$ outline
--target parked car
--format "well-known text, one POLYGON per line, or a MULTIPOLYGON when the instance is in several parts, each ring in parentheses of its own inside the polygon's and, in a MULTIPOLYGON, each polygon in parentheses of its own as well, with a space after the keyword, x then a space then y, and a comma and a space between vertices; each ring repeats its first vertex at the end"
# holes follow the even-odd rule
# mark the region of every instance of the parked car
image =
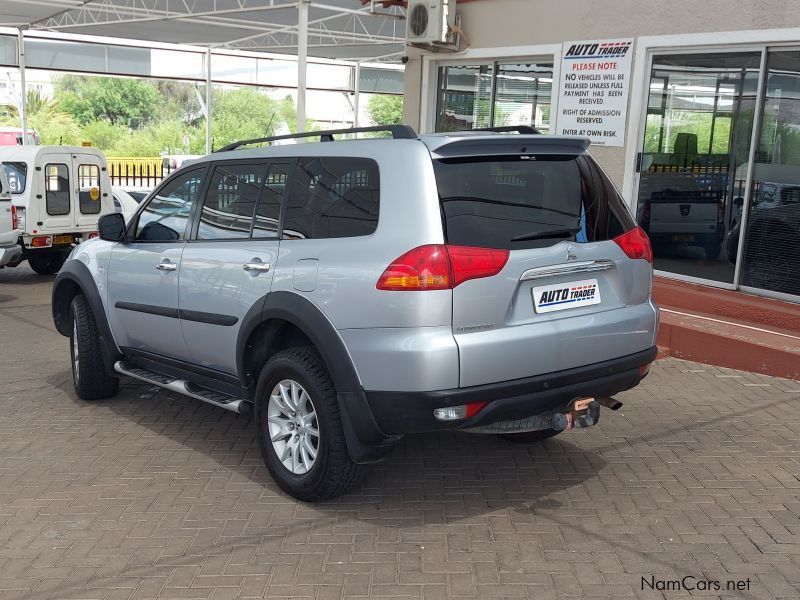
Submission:
POLYGON ((34 271, 40 274, 52 274, 59 270, 73 246, 97 235, 97 218, 115 211, 105 159, 97 149, 85 147, 55 146, 14 146, 0 148, 0 160, 11 190, 12 197, 19 219, 21 260, 27 260, 34 271))
MULTIPOLYGON (((0 146, 19 146, 23 145, 23 132, 22 128, 4 126, 6 127, 0 127, 0 146)), ((36 145, 41 143, 38 133, 32 129, 28 129, 26 142, 30 145, 36 145)))
POLYGON ((619 407, 612 395, 637 385, 654 359, 658 311, 651 298, 652 254, 647 237, 633 221, 616 189, 587 152, 589 139, 538 135, 531 129, 418 136, 406 126, 298 134, 329 142, 242 149, 255 141, 236 143, 177 171, 155 190, 129 224, 117 213, 100 219, 100 238, 76 247, 53 285, 52 310, 57 331, 70 338, 74 388, 80 398, 91 400, 115 395, 119 376, 129 376, 238 413, 253 410, 262 456, 275 481, 288 493, 302 500, 319 500, 343 493, 361 481, 366 464, 383 459, 404 434, 458 429, 479 434, 499 434, 517 441, 536 441, 598 421, 600 406, 619 407), (371 132, 388 130, 393 137, 333 142, 339 133, 371 132))
POLYGON ((121 190, 127 193, 137 204, 140 203, 149 195, 152 190, 152 188, 136 186, 115 186, 114 190, 121 190))
POLYGON ((21 249, 17 241, 18 235, 18 221, 16 209, 12 202, 11 197, 10 188, 2 169, 0 169, 0 268, 17 261, 21 254, 21 249))
POLYGON ((131 195, 123 189, 116 187, 114 187, 112 191, 115 212, 123 214, 127 223, 132 219, 138 208, 139 204, 131 195))

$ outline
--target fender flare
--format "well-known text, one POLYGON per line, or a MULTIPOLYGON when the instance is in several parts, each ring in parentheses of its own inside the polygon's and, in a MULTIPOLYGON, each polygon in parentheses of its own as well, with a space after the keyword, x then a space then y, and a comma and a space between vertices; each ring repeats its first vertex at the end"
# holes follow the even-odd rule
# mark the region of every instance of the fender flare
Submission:
POLYGON ((53 284, 51 300, 51 306, 54 325, 59 333, 69 338, 71 325, 69 307, 72 298, 78 293, 83 294, 90 306, 97 326, 102 346, 104 350, 103 355, 106 370, 116 376, 113 367, 114 361, 122 359, 122 354, 116 345, 101 298, 94 280, 87 266, 78 260, 70 260, 62 267, 53 284))
POLYGON ((295 326, 310 339, 324 360, 336 388, 340 392, 354 392, 362 389, 361 384, 351 358, 341 338, 333 325, 320 309, 305 297, 286 291, 278 291, 270 293, 255 303, 242 320, 236 347, 236 361, 238 375, 243 386, 249 379, 244 367, 248 341, 251 335, 258 327, 272 320, 282 320, 295 326))

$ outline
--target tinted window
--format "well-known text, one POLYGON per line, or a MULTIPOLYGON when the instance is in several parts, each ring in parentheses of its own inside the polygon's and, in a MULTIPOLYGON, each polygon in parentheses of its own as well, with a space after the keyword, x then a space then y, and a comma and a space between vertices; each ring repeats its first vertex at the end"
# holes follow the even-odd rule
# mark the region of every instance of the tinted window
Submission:
POLYGON ((607 240, 633 227, 633 222, 613 185, 592 160, 585 156, 555 155, 539 155, 526 158, 518 156, 439 160, 434 164, 447 241, 452 244, 511 249, 519 249, 549 245, 560 239, 572 239, 579 242, 607 240))
POLYGON ((371 159, 359 158, 301 158, 294 172, 287 208, 283 232, 284 237, 292 239, 307 238, 331 238, 361 236, 373 233, 377 227, 379 207, 379 179, 377 163, 371 159))
POLYGON ((178 175, 165 184, 150 200, 140 214, 137 225, 135 241, 176 241, 181 239, 185 233, 193 205, 196 201, 202 185, 205 169, 195 169, 178 175))
POLYGON ((3 164, 4 171, 12 194, 20 194, 24 192, 26 184, 27 168, 27 164, 19 162, 9 162, 3 164))
POLYGON ((79 205, 81 213, 86 214, 96 214, 100 212, 101 206, 100 171, 98 165, 89 165, 83 164, 78 166, 79 198, 79 205))
POLYGON ((47 164, 45 167, 45 185, 46 209, 48 214, 54 216, 65 215, 70 213, 70 209, 69 174, 67 165, 61 164, 47 164))
POLYGON ((253 238, 276 238, 278 234, 278 228, 281 203, 284 195, 288 174, 288 165, 274 164, 269 167, 269 171, 266 182, 261 194, 256 214, 256 218, 252 234, 253 238))
POLYGON ((230 165, 218 165, 214 170, 201 212, 199 228, 197 234, 197 239, 216 239, 249 238, 256 204, 267 174, 267 166, 263 164, 232 164, 230 165))

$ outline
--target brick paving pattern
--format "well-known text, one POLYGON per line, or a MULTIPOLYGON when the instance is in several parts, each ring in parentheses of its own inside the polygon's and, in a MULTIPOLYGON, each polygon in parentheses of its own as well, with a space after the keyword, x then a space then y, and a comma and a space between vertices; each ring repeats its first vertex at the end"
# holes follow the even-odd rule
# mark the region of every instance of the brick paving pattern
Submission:
POLYGON ((657 363, 641 386, 620 396, 626 405, 616 414, 605 411, 598 426, 533 445, 514 445, 496 437, 449 434, 410 437, 400 444, 389 461, 373 468, 361 490, 331 502, 306 506, 279 492, 262 465, 250 420, 150 386, 126 381, 117 398, 91 403, 78 400, 71 390, 67 341, 54 331, 49 312, 50 277, 39 277, 24 268, 0 272, 0 599, 291 598, 622 598, 800 598, 800 383, 670 359, 657 363), (720 582, 722 591, 643 590, 642 577, 657 586, 687 576, 690 584, 707 579, 720 582), (747 589, 728 592, 728 580, 747 589))

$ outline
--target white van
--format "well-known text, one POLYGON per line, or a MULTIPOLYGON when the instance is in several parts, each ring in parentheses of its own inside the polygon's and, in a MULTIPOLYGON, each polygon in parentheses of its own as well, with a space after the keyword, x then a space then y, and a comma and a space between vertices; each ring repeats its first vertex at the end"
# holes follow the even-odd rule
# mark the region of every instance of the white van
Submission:
MULTIPOLYGON (((16 264, 26 259, 34 271, 40 274, 51 274, 58 271, 74 245, 97 235, 97 223, 100 216, 115 212, 106 160, 98 149, 87 147, 55 146, 17 146, 13 147, 0 147, 0 161, 10 188, 19 221, 21 256, 16 264)), ((7 266, 17 266, 12 262, 7 266)))
POLYGON ((13 205, 8 183, 4 175, 3 169, 0 169, 0 269, 8 264, 17 263, 21 254, 21 250, 18 244, 18 220, 15 206, 13 205))

